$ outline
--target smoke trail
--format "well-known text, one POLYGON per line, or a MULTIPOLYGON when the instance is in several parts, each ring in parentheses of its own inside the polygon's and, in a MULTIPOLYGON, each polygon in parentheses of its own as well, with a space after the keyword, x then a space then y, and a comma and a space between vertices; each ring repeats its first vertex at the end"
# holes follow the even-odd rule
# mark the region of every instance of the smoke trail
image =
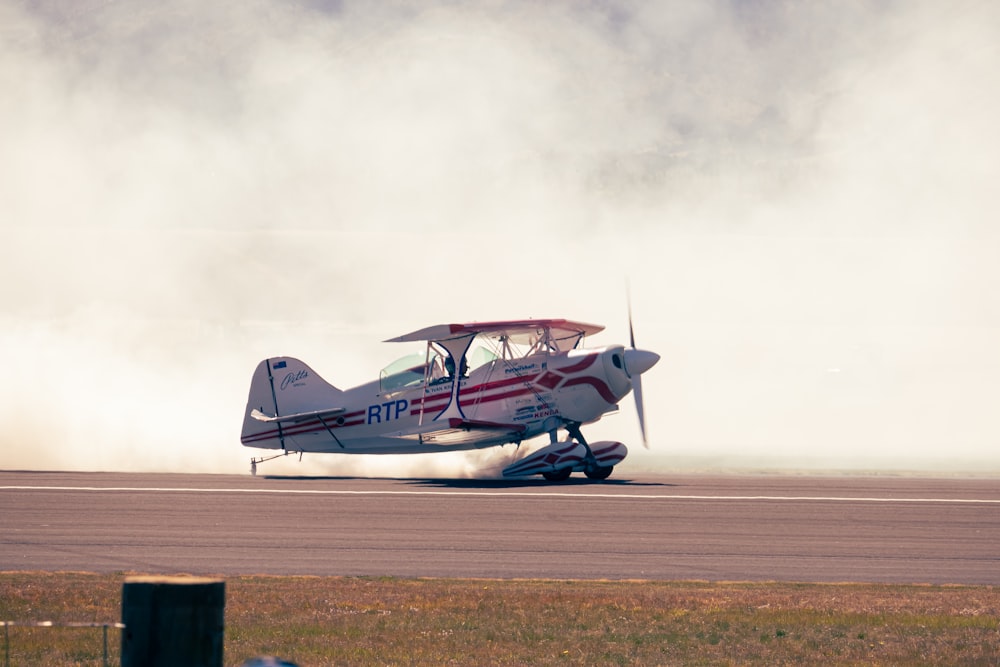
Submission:
MULTIPOLYGON (((438 321, 556 315, 609 323, 606 341, 625 340, 622 276, 630 273, 640 342, 665 356, 645 387, 655 454, 632 451, 636 467, 672 466, 670 453, 752 465, 813 455, 838 468, 884 456, 879 467, 934 467, 950 457, 997 466, 988 397, 997 393, 999 307, 993 297, 998 132, 996 7, 984 2, 777 5, 755 2, 432 5, 324 3, 73 2, 56 0, 0 6, 0 225, 7 250, 0 272, 0 334, 12 373, 0 400, 5 441, 0 466, 243 471, 248 456, 236 436, 249 374, 259 358, 286 353, 302 357, 338 387, 368 381, 384 363, 407 352, 375 342, 438 321)), ((639 440, 627 403, 621 415, 594 425, 592 438, 639 440)), ((466 459, 432 476, 470 474, 466 459)))

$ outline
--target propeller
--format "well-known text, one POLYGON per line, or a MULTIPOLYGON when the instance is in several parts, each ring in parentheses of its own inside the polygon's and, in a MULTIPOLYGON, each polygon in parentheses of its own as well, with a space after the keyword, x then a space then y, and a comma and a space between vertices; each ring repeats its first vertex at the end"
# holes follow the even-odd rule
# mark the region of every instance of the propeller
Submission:
POLYGON ((624 351, 625 369, 631 379, 632 389, 635 399, 636 407, 644 448, 649 449, 645 425, 644 406, 642 392, 641 375, 657 363, 661 356, 651 351, 636 348, 630 298, 627 295, 630 348, 624 351))

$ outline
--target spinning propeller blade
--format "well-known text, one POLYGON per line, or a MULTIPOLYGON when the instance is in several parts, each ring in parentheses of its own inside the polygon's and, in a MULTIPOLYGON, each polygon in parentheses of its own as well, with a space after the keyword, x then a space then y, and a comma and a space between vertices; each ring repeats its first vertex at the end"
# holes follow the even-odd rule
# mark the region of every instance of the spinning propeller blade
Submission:
POLYGON ((644 448, 649 449, 645 425, 644 410, 644 405, 642 396, 641 379, 641 375, 637 375, 632 383, 641 435, 644 448))
POLYGON ((660 356, 653 352, 636 348, 631 308, 630 296, 627 291, 630 348, 624 351, 626 371, 631 378, 632 388, 635 399, 637 414, 644 447, 649 448, 646 432, 641 380, 641 374, 648 370, 659 361, 660 356))
POLYGON ((627 307, 629 328, 630 346, 632 349, 636 349, 635 341, 632 317, 631 301, 630 296, 630 288, 626 284, 627 298, 627 307))

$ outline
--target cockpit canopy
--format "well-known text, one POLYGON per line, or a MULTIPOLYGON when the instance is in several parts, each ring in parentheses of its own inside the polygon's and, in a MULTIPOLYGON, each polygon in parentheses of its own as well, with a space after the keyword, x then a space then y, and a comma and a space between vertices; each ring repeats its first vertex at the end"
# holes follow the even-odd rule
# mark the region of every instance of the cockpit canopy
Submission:
MULTIPOLYGON (((384 392, 419 386, 425 382, 435 384, 451 380, 455 374, 455 365, 445 349, 432 341, 427 346, 427 351, 423 353, 417 352, 405 356, 384 367, 380 373, 380 388, 384 392)), ((476 345, 470 349, 460 363, 462 376, 497 359, 498 355, 486 347, 476 345)))

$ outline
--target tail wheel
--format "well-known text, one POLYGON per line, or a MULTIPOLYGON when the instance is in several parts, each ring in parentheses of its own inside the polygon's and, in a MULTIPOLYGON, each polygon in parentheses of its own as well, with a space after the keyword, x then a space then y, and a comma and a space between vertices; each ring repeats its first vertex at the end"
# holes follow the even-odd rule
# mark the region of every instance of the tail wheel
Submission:
POLYGON ((556 471, 548 472, 543 472, 542 475, 545 479, 551 482, 559 482, 567 480, 570 476, 572 472, 572 468, 568 467, 556 471))
POLYGON ((585 470, 585 474, 589 479, 600 480, 607 479, 611 474, 615 466, 593 466, 585 470))

